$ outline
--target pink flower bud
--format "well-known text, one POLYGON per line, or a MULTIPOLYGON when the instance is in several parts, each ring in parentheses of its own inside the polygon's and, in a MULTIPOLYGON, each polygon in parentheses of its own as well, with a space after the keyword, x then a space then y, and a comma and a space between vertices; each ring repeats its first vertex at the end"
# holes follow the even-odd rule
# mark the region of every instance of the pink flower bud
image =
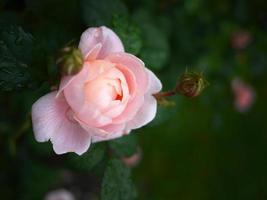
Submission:
POLYGON ((237 111, 242 112, 246 112, 251 106, 254 102, 255 98, 255 92, 253 88, 245 83, 241 80, 238 78, 236 78, 232 80, 232 89, 235 97, 234 104, 235 107, 237 111))
POLYGON ((232 34, 231 43, 232 47, 237 50, 241 50, 245 48, 250 43, 252 39, 251 38, 251 34, 247 31, 237 31, 239 32, 235 32, 232 34))
POLYGON ((134 154, 128 157, 123 157, 122 160, 126 166, 131 167, 135 167, 140 163, 142 156, 142 152, 140 148, 138 148, 137 152, 134 154))
POLYGON ((72 193, 64 189, 59 189, 57 190, 49 192, 45 197, 45 200, 75 200, 75 199, 72 193))

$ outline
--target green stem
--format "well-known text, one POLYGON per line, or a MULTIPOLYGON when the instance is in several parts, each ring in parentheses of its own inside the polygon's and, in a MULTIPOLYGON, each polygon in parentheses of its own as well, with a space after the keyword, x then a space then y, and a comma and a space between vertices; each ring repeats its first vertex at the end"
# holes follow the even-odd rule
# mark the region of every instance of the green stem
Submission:
POLYGON ((16 144, 17 142, 24 133, 29 129, 30 125, 30 118, 27 116, 26 120, 23 122, 17 131, 14 135, 14 136, 10 138, 10 151, 12 155, 15 155, 16 153, 16 144))

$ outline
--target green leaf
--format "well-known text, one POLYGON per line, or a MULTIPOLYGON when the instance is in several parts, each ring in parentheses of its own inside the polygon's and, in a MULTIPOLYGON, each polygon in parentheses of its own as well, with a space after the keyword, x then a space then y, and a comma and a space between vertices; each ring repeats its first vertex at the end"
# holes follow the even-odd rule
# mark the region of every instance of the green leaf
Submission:
POLYGON ((132 54, 136 55, 139 53, 142 46, 141 30, 140 29, 137 25, 128 18, 124 16, 125 17, 121 17, 117 15, 116 14, 113 18, 112 23, 113 30, 116 32, 122 41, 125 48, 126 52, 132 53, 132 54))
POLYGON ((112 19, 114 15, 118 15, 122 16, 127 15, 127 10, 124 4, 119 0, 96 0, 98 1, 92 0, 81 0, 81 10, 83 19, 85 23, 89 26, 100 26, 104 25, 109 26, 112 24, 112 19))
POLYGON ((119 160, 115 159, 111 159, 109 162, 105 172, 104 175, 101 188, 101 200, 132 200, 137 198, 137 193, 133 183, 131 179, 130 178, 130 170, 119 160))
POLYGON ((105 143, 98 143, 100 144, 95 144, 90 147, 89 151, 85 153, 81 156, 79 156, 73 153, 68 155, 67 158, 67 162, 70 167, 77 170, 88 171, 89 171, 95 167, 96 165, 102 161, 105 155, 106 146, 105 143))
POLYGON ((5 91, 10 91, 15 89, 19 89, 27 86, 29 82, 30 76, 27 65, 23 63, 21 63, 13 59, 9 58, 1 58, 0 56, 0 90, 5 91))
POLYGON ((117 139, 109 141, 109 145, 112 150, 117 156, 122 157, 127 156, 127 157, 132 155, 137 152, 137 148, 138 146, 137 142, 137 138, 135 134, 129 134, 117 139))
POLYGON ((2 25, 1 23, 0 32, 0 41, 5 44, 9 51, 13 57, 22 62, 30 62, 32 57, 33 40, 33 36, 30 34, 24 31, 21 27, 12 25, 2 25))
POLYGON ((147 67, 152 69, 153 70, 158 70, 162 69, 167 62, 169 58, 170 50, 167 34, 166 33, 162 31, 160 26, 161 22, 155 23, 152 16, 146 11, 144 10, 139 10, 139 11, 135 13, 133 18, 136 22, 136 23, 140 25, 142 32, 143 41, 143 46, 140 53, 140 57, 145 63, 147 67))
POLYGON ((1 25, 0 30, 0 90, 5 91, 9 91, 18 89, 30 86, 32 82, 29 65, 31 63, 32 57, 33 42, 33 38, 30 34, 23 31, 21 27, 9 25, 1 25))

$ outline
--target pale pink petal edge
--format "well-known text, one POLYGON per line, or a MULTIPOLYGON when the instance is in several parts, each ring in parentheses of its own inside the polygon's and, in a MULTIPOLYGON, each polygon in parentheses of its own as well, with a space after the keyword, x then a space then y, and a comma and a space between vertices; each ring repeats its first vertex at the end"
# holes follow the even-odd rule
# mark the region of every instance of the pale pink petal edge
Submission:
POLYGON ((69 107, 65 100, 63 95, 56 97, 57 92, 55 91, 42 97, 35 102, 32 107, 32 119, 33 129, 35 137, 38 142, 44 142, 50 140, 53 144, 53 149, 57 154, 61 154, 69 152, 74 152, 80 155, 87 151, 90 145, 91 141, 91 137, 77 122, 67 119, 66 112, 68 111, 69 107))

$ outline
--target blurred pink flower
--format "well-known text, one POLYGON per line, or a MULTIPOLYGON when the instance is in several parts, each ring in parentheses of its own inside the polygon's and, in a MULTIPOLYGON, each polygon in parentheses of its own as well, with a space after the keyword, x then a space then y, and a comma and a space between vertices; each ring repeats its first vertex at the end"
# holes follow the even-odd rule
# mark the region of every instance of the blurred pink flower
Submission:
POLYGON ((241 80, 238 78, 236 78, 232 80, 232 87, 235 98, 234 103, 234 105, 237 111, 242 112, 244 112, 248 110, 254 102, 255 98, 255 92, 253 88, 245 83, 241 80))
POLYGON ((79 47, 82 53, 84 62, 81 70, 78 74, 69 76, 63 76, 60 85, 59 90, 47 94, 39 99, 32 107, 32 120, 35 137, 38 142, 52 141, 54 151, 58 154, 62 154, 68 152, 75 152, 80 155, 87 151, 91 142, 96 142, 118 138, 134 129, 140 128, 150 122, 156 116, 157 102, 153 95, 161 90, 162 86, 160 80, 148 69, 147 69, 142 61, 133 55, 124 52, 124 48, 122 42, 114 32, 108 28, 103 26, 98 28, 88 28, 82 35, 80 40, 79 47))
POLYGON ((75 200, 75 199, 73 195, 73 194, 68 191, 64 189, 57 189, 59 190, 52 191, 50 192, 46 195, 44 200, 75 200))
POLYGON ((252 38, 250 32, 246 31, 237 31, 232 34, 231 43, 232 47, 237 50, 241 50, 247 47, 247 45, 251 42, 252 38))
POLYGON ((122 160, 125 165, 129 167, 135 167, 140 163, 142 156, 142 152, 140 148, 138 148, 137 152, 131 156, 127 157, 123 157, 122 160))

